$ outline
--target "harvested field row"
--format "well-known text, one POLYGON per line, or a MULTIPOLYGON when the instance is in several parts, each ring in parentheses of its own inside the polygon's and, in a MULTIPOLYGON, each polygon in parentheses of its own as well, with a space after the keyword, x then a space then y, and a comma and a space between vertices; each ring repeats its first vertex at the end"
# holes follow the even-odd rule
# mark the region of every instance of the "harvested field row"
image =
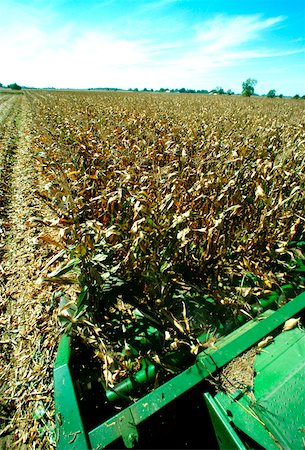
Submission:
POLYGON ((11 173, 11 168, 13 164, 15 151, 18 139, 18 132, 16 124, 16 120, 20 107, 20 102, 18 102, 17 98, 7 96, 8 101, 0 103, 0 184, 0 256, 2 253, 2 249, 5 244, 5 237, 7 224, 5 220, 7 213, 7 206, 10 195, 11 173))
POLYGON ((38 186, 45 182, 33 158, 30 134, 31 117, 28 104, 28 97, 19 95, 14 97, 10 113, 2 123, 1 144, 1 168, 3 172, 2 180, 1 215, 0 310, 1 353, 0 368, 0 384, 1 448, 45 448, 49 449, 55 445, 52 369, 60 331, 51 299, 56 289, 37 283, 43 265, 53 254, 54 246, 45 241, 58 234, 48 225, 54 218, 51 211, 35 193, 38 186))

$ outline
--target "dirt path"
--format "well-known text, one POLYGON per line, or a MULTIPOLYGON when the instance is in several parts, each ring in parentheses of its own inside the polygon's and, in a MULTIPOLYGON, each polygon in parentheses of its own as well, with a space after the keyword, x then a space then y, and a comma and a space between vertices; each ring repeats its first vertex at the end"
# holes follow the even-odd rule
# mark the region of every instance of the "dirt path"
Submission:
POLYGON ((30 125, 31 117, 28 94, 14 95, 2 102, 0 97, 0 169, 1 173, 0 190, 0 355, 0 436, 0 448, 16 448, 47 449, 55 446, 52 370, 60 331, 57 320, 56 311, 52 298, 55 287, 37 282, 41 274, 41 270, 47 261, 59 251, 60 243, 56 246, 48 244, 48 240, 58 239, 58 229, 46 225, 46 221, 55 219, 54 214, 41 198, 36 194, 46 182, 33 156, 30 125))

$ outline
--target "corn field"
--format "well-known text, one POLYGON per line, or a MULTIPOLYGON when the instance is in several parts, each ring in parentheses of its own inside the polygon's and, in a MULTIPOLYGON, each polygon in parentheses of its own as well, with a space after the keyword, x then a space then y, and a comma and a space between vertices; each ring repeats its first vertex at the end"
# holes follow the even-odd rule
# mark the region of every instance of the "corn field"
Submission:
MULTIPOLYGON (((258 298, 290 281, 289 270, 302 251, 290 243, 303 240, 304 203, 304 119, 301 102, 277 99, 246 98, 120 93, 77 93, 46 93, 33 95, 32 102, 35 113, 37 160, 44 169, 48 182, 40 195, 51 204, 58 216, 67 251, 65 260, 49 276, 54 278, 66 273, 76 273, 83 289, 81 299, 76 305, 69 301, 60 313, 72 324, 72 329, 89 344, 95 341, 95 351, 108 367, 113 364, 113 351, 117 346, 114 330, 133 320, 133 308, 141 308, 168 332, 168 345, 174 348, 182 342, 196 354, 196 340, 192 332, 211 331, 215 312, 223 317, 222 322, 231 321, 240 313, 250 317, 250 307, 258 298), (191 303, 201 298, 212 298, 216 307, 210 315, 204 310, 198 323, 198 313, 191 308, 191 303), (257 281, 249 286, 245 281, 250 273, 257 281)), ((151 355, 159 360, 160 355, 151 355)))
POLYGON ((305 211, 304 187, 305 143, 304 104, 302 100, 251 97, 142 93, 68 91, 29 91, 23 96, 28 106, 27 120, 34 165, 43 175, 45 184, 36 188, 33 194, 54 212, 53 222, 40 216, 29 218, 27 222, 44 221, 52 231, 43 233, 42 241, 54 250, 42 259, 38 284, 52 286, 52 307, 56 312, 59 328, 72 334, 91 350, 101 365, 101 376, 106 387, 112 387, 126 375, 137 370, 144 355, 171 373, 179 371, 168 359, 169 352, 182 350, 191 357, 217 340, 220 325, 225 329, 234 326, 241 316, 247 321, 258 310, 259 300, 276 291, 279 305, 287 302, 291 296, 282 286, 290 284, 294 296, 305 282, 302 271, 305 211), (132 354, 130 331, 136 329, 140 337, 139 316, 161 332, 162 339, 136 355, 132 354))

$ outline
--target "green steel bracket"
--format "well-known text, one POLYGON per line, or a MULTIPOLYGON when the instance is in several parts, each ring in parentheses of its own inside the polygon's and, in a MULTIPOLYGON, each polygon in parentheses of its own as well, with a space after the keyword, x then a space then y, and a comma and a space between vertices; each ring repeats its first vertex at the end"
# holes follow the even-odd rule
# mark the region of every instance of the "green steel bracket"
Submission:
POLYGON ((138 434, 135 422, 132 415, 132 411, 129 409, 125 409, 116 424, 121 435, 126 448, 133 448, 136 443, 138 440, 138 434))

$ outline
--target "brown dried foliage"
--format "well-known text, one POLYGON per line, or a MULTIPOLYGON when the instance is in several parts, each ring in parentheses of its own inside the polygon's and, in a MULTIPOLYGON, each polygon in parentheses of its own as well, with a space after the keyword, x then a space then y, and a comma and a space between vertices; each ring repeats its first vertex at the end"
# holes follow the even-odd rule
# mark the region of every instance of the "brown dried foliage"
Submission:
MULTIPOLYGON (((104 331, 93 333, 88 323, 99 328, 109 312, 109 308, 96 315, 107 284, 125 282, 131 287, 125 300, 149 313, 176 338, 183 336, 192 350, 196 344, 190 325, 193 318, 186 299, 212 296, 220 309, 224 304, 229 317, 249 311, 249 305, 265 292, 290 280, 284 256, 296 259, 298 250, 288 248, 288 242, 303 240, 304 206, 304 155, 305 131, 302 104, 292 100, 252 98, 120 93, 70 93, 37 93, 32 95, 32 106, 35 111, 37 135, 37 160, 42 166, 49 179, 44 191, 39 193, 56 211, 64 228, 63 235, 80 272, 81 283, 89 287, 86 299, 86 310, 72 320, 76 331, 91 342, 98 342, 96 349, 108 346, 104 331), (247 273, 253 274, 260 281, 251 289, 246 290, 242 283, 247 273), (236 287, 236 280, 240 281, 241 287, 236 287)), ((115 307, 121 319, 129 320, 117 305, 117 297, 109 307, 115 307)), ((207 331, 211 325, 208 321, 201 331, 207 331)))

